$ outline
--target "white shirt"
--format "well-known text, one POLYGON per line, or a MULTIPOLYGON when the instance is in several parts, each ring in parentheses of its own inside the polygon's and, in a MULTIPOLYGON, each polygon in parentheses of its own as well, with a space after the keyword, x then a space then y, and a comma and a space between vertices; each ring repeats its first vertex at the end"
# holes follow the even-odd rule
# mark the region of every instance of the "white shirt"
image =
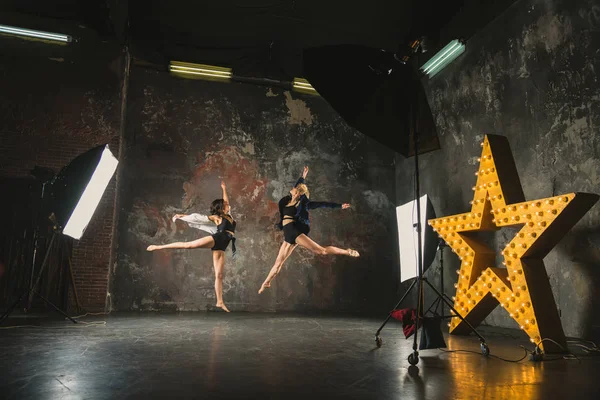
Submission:
MULTIPOLYGON (((208 218, 208 216, 196 213, 194 213, 180 218, 178 218, 186 222, 187 222, 190 227, 208 232, 208 233, 213 234, 217 232, 217 227, 215 223, 208 218)), ((174 215, 173 220, 174 221, 177 219, 174 215)))

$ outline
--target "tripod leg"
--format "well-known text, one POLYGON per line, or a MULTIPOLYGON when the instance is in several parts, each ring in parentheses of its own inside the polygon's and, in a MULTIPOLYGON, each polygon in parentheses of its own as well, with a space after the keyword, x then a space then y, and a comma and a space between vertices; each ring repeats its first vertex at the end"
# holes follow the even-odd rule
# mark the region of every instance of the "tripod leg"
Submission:
POLYGON ((21 294, 17 301, 12 304, 0 318, 0 324, 4 321, 21 302, 23 298, 27 295, 29 291, 24 290, 21 294))
MULTIPOLYGON (((413 340, 413 357, 418 361, 417 340, 417 333, 419 328, 419 324, 423 316, 424 289, 423 282, 427 282, 427 280, 421 277, 419 280, 418 292, 417 315, 416 313, 415 330, 413 340)), ((422 277, 421 270, 420 272, 422 277)))
POLYGON ((53 233, 49 244, 46 253, 36 280, 29 293, 28 302, 27 306, 30 307, 32 300, 32 295, 33 291, 38 285, 41 279, 42 275, 43 272, 47 263, 48 257, 52 249, 53 243, 57 233, 53 233))
MULTIPOLYGON (((404 300, 413 288, 415 285, 417 281, 417 279, 415 279, 409 288, 398 302, 394 307, 392 311, 396 309, 404 300)), ((380 332, 390 319, 391 317, 391 312, 390 312, 385 320, 376 333, 376 337, 379 337, 380 332)))
POLYGON ((74 323, 78 322, 72 318, 59 308, 51 302, 45 298, 39 293, 33 289, 38 285, 47 262, 48 255, 56 237, 56 232, 52 236, 46 255, 43 261, 34 286, 28 290, 23 292, 18 300, 4 313, 0 319, 0 323, 5 320, 8 316, 27 294, 29 303, 31 303, 32 296, 35 294, 41 298, 45 302, 54 308, 54 309, 74 323))
MULTIPOLYGON (((425 311, 424 315, 428 314, 433 308, 435 311, 435 313, 437 313, 441 300, 442 299, 438 297, 437 299, 433 301, 429 308, 425 311), (435 309, 434 307, 435 305, 435 309)), ((442 309, 443 311, 443 308, 442 309)))
POLYGON ((471 324, 467 320, 462 317, 454 307, 452 303, 450 302, 443 296, 440 293, 435 287, 428 282, 426 280, 426 282, 429 286, 448 306, 453 312, 454 310, 455 315, 468 325, 471 330, 477 335, 482 343, 485 343, 485 340, 471 324))
POLYGON ((77 312, 81 312, 81 308, 80 303, 78 297, 77 289, 74 278, 72 267, 71 259, 70 255, 67 255, 69 269, 70 275, 71 284, 76 304, 77 312))
POLYGON ((452 298, 447 295, 443 293, 442 292, 443 297, 448 301, 451 302, 453 301, 452 298))
MULTIPOLYGON (((45 267, 49 252, 48 250, 40 268, 39 274, 35 282, 35 286, 30 286, 29 290, 24 290, 21 294, 18 300, 10 306, 0 319, 1 324, 14 310, 22 300, 23 298, 27 296, 27 303, 26 308, 28 309, 30 305, 32 300, 32 296, 33 288, 38 285, 41 275, 45 267)), ((51 248, 55 238, 55 234, 53 234, 50 241, 48 248, 51 248)), ((33 282, 33 274, 31 277, 31 282, 33 282)), ((35 264, 35 255, 33 263, 35 264)))
POLYGON ((51 302, 45 298, 40 294, 39 293, 34 291, 33 293, 34 293, 38 296, 45 302, 51 306, 58 312, 67 318, 68 318, 71 322, 76 323, 78 322, 75 320, 59 308, 51 302))

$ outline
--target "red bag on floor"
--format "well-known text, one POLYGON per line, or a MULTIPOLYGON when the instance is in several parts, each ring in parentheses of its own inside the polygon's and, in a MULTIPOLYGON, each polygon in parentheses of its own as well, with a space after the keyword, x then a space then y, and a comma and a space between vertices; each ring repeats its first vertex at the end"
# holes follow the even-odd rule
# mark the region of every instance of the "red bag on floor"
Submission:
POLYGON ((404 334, 407 339, 413 334, 414 334, 417 328, 415 322, 417 318, 416 314, 416 310, 411 308, 407 308, 405 309, 395 310, 391 312, 391 316, 396 319, 402 322, 403 326, 403 330, 404 334))

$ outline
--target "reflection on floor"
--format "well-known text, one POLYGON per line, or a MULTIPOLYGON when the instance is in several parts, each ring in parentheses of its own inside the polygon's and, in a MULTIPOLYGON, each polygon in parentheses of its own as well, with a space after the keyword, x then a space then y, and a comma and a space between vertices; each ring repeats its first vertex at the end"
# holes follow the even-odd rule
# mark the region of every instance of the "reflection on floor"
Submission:
MULTIPOLYGON (((186 314, 114 314, 104 317, 84 317, 83 322, 107 322, 100 325, 73 324, 62 320, 10 318, 1 326, 33 324, 41 327, 0 330, 0 392, 2 398, 13 399, 233 398, 332 399, 521 399, 596 398, 600 393, 600 356, 591 356, 573 342, 572 350, 580 359, 562 359, 534 362, 526 358, 518 363, 482 356, 477 337, 446 336, 447 349, 462 351, 421 350, 418 367, 410 367, 406 359, 412 352, 413 339, 405 340, 400 322, 392 320, 382 331, 383 347, 376 348, 374 335, 382 320, 362 317, 283 314, 190 313, 186 314)), ((493 355, 509 360, 518 360, 526 354, 522 346, 533 349, 526 337, 518 331, 481 328, 493 355)))

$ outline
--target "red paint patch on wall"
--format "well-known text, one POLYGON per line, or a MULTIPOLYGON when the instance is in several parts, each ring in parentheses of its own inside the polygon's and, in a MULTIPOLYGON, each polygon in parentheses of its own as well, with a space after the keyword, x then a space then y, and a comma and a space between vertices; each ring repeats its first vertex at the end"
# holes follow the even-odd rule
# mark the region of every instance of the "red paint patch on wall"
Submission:
POLYGON ((170 236, 184 231, 190 227, 184 222, 177 219, 174 224, 172 221, 172 215, 166 215, 157 208, 141 201, 136 201, 135 207, 141 210, 146 218, 147 219, 156 223, 157 229, 153 236, 162 235, 168 235, 170 236))
POLYGON ((267 197, 267 186, 268 180, 260 175, 258 164, 254 159, 246 158, 236 147, 228 146, 213 152, 208 152, 204 155, 198 154, 198 163, 190 180, 184 184, 185 195, 183 201, 183 207, 188 208, 195 204, 203 205, 199 199, 205 198, 206 182, 218 182, 218 180, 224 180, 227 186, 227 190, 232 206, 233 214, 243 214, 248 218, 257 219, 266 215, 273 215, 277 210, 277 204, 267 197))
POLYGON ((141 207, 140 207, 148 219, 156 221, 158 227, 157 231, 164 230, 166 231, 170 224, 166 220, 166 219, 160 212, 156 207, 151 206, 146 203, 140 203, 141 207))

